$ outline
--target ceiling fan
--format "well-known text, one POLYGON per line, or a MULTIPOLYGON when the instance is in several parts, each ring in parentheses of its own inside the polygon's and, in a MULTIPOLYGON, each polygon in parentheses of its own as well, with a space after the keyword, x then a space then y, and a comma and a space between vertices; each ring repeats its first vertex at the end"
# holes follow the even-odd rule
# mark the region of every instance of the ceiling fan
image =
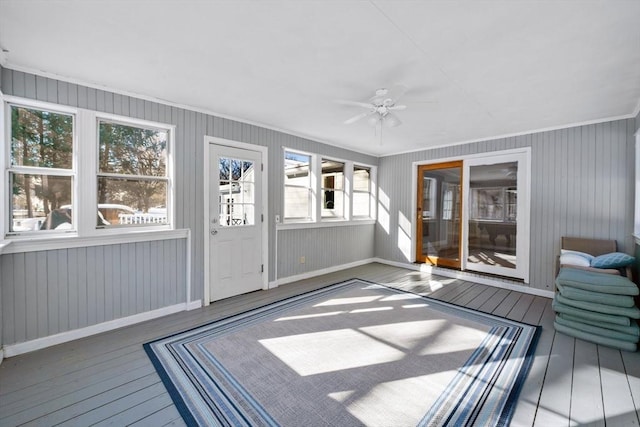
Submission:
POLYGON ((398 101, 408 88, 402 85, 396 85, 390 89, 384 88, 377 89, 374 96, 370 98, 367 102, 352 101, 342 100, 338 102, 344 105, 348 105, 366 108, 367 110, 352 117, 344 121, 344 124, 351 124, 365 118, 369 125, 374 126, 383 125, 387 127, 396 127, 403 124, 394 112, 405 110, 408 106, 398 104, 398 101))

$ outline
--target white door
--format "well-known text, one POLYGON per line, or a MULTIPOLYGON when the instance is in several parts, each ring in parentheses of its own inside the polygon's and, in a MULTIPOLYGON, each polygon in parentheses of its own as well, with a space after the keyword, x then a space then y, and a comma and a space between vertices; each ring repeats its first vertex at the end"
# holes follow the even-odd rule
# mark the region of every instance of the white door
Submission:
POLYGON ((262 175, 261 171, 262 157, 261 152, 210 144, 209 172, 209 270, 210 301, 214 301, 240 294, 262 289, 262 193, 262 175))
POLYGON ((464 190, 466 206, 463 211, 463 269, 522 279, 528 283, 529 269, 529 192, 528 155, 523 152, 467 159, 464 163, 464 190))

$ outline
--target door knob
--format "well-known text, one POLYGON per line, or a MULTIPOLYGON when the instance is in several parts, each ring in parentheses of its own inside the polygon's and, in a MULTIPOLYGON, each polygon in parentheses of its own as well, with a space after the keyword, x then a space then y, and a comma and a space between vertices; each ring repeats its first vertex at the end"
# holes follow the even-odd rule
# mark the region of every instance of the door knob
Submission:
POLYGON ((214 236, 219 232, 215 229, 211 229, 210 233, 213 237, 214 236))

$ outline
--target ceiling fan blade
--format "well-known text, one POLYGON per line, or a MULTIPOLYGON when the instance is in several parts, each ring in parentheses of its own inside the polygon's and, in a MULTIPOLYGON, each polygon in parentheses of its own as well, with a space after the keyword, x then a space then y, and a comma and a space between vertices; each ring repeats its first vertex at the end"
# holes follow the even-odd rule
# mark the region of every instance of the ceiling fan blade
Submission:
POLYGON ((386 110, 394 110, 399 111, 404 110, 408 107, 405 105, 394 105, 386 108, 388 109, 386 110))
POLYGON ((386 127, 396 127, 401 125, 402 123, 398 117, 394 114, 392 113, 388 113, 384 118, 383 122, 386 127))
POLYGON ((335 100, 336 103, 344 105, 352 106, 356 106, 371 109, 375 107, 372 104, 364 102, 345 100, 335 100))
POLYGON ((364 112, 350 118, 344 121, 344 124, 351 124, 365 117, 371 113, 368 112, 364 112))

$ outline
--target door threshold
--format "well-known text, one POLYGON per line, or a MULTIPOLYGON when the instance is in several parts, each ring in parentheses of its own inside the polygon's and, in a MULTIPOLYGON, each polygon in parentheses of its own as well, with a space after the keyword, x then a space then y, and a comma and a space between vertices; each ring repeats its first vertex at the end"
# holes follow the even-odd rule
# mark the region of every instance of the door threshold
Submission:
MULTIPOLYGON (((445 277, 459 279, 481 284, 516 290, 523 288, 531 289, 528 283, 521 279, 467 270, 461 270, 453 268, 441 266, 435 266, 424 263, 414 263, 418 270, 445 277)), ((545 292, 544 296, 547 296, 545 292)))

